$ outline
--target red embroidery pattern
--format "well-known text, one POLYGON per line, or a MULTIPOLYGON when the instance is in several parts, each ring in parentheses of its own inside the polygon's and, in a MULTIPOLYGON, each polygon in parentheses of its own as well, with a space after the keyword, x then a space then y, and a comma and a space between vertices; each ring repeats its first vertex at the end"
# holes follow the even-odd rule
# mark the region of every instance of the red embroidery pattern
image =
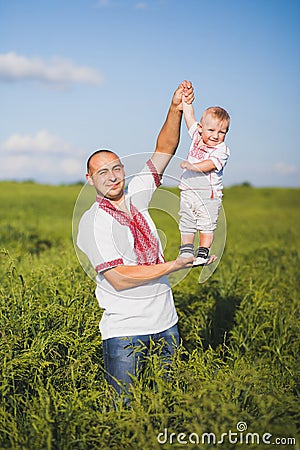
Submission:
POLYGON ((189 156, 191 156, 201 161, 207 158, 207 153, 208 153, 207 149, 203 146, 198 147, 195 145, 193 145, 189 152, 189 156))
POLYGON ((210 157, 210 152, 215 150, 215 147, 211 147, 202 143, 201 145, 201 135, 198 130, 195 130, 194 134, 193 135, 193 139, 191 148, 190 148, 188 156, 191 156, 201 161, 210 157))
POLYGON ((159 174, 158 173, 156 168, 150 158, 146 163, 152 174, 155 182, 156 187, 159 187, 161 184, 161 175, 159 174))
POLYGON ((126 212, 116 209, 109 200, 101 197, 97 197, 99 207, 115 218, 121 225, 128 226, 134 238, 134 248, 137 258, 138 265, 150 265, 157 264, 162 262, 159 257, 159 245, 158 240, 154 237, 146 220, 143 216, 131 202, 130 206, 131 218, 126 212))
POLYGON ((111 268, 119 265, 123 265, 124 263, 122 258, 120 258, 112 261, 106 262, 103 263, 96 266, 95 268, 96 272, 100 272, 105 269, 111 268))

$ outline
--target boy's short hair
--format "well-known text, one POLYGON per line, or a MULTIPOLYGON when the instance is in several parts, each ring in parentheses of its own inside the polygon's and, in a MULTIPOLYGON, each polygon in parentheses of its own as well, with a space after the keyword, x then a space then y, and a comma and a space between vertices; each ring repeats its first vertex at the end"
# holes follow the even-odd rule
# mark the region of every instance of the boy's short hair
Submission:
POLYGON ((215 118, 219 120, 220 122, 224 122, 227 126, 227 131, 228 131, 230 123, 230 117, 227 111, 221 107, 217 106, 213 106, 208 108, 203 112, 200 122, 201 123, 202 122, 206 115, 210 115, 215 118))

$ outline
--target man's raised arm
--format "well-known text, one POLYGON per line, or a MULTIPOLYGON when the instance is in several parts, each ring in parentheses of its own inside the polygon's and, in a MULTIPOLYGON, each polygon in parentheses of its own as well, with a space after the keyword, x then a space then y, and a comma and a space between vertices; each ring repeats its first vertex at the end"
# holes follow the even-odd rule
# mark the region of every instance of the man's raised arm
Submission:
POLYGON ((184 101, 189 104, 193 102, 194 98, 193 87, 191 82, 184 80, 179 86, 174 93, 167 117, 158 137, 155 151, 151 158, 152 161, 159 173, 162 174, 176 150, 178 146, 180 137, 180 131, 182 116, 182 99, 184 95, 184 101))

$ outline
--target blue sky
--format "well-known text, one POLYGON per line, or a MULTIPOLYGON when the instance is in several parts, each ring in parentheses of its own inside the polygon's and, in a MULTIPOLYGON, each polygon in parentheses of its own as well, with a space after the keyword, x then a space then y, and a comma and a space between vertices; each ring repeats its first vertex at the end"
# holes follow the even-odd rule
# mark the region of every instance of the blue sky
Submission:
MULTIPOLYGON (((299 84, 300 76, 299 39, 300 2, 296 0, 183 0, 43 0, 0 0, 0 179, 31 180, 46 183, 68 183, 84 180, 85 162, 90 153, 99 148, 110 148, 123 157, 150 152, 154 149, 157 134, 164 120, 174 90, 183 79, 191 80, 195 88, 195 111, 198 118, 206 107, 219 104, 228 110, 232 119, 227 141, 231 154, 224 176, 224 185, 229 186, 247 181, 256 186, 285 186, 298 187, 300 183, 300 152, 298 139, 300 94, 299 84)), ((186 156, 189 144, 187 132, 183 124, 181 141, 177 154, 181 159, 186 156)))

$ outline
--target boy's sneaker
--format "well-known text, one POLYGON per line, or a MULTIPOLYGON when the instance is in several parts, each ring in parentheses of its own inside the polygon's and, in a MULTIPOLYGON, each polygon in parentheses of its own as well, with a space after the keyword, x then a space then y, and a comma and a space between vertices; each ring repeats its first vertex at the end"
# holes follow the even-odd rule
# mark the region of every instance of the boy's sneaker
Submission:
POLYGON ((179 247, 179 255, 180 257, 189 258, 192 256, 194 256, 194 245, 192 244, 186 244, 179 247))
POLYGON ((195 253, 195 260, 193 264, 193 266, 201 266, 206 264, 208 260, 209 250, 208 248, 202 247, 198 247, 198 248, 195 253))

